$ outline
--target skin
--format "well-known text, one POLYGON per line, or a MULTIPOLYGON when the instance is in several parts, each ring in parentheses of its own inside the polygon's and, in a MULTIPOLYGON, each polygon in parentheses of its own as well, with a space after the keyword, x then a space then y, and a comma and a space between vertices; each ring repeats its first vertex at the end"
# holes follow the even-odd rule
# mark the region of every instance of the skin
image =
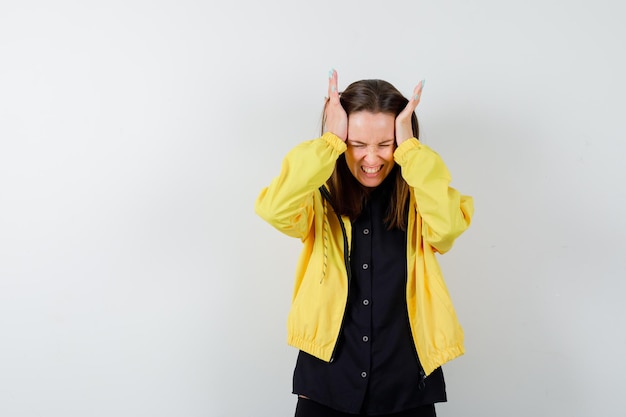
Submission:
POLYGON ((394 166, 393 153, 395 148, 408 139, 413 137, 411 122, 411 116, 419 103, 423 86, 421 81, 415 88, 413 94, 407 105, 397 117, 387 113, 374 113, 365 111, 353 113, 348 116, 340 103, 337 85, 337 72, 333 69, 329 78, 328 96, 329 100, 326 110, 326 120, 325 131, 333 133, 347 144, 346 161, 351 172, 360 183, 367 187, 375 187, 381 184, 394 166))
POLYGON ((393 114, 385 113, 373 113, 365 111, 353 113, 348 117, 347 149, 345 155, 348 168, 354 177, 364 186, 373 188, 381 184, 395 165, 393 155, 395 148, 395 118, 393 114))

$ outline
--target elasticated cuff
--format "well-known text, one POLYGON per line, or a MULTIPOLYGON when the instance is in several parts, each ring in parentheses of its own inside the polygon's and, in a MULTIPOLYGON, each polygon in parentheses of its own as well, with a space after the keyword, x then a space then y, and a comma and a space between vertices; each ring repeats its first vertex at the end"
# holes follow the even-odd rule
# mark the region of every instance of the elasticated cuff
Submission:
POLYGON ((347 146, 344 141, 334 134, 330 132, 325 132, 321 138, 321 139, 325 140, 330 146, 334 148, 337 152, 342 153, 347 149, 347 146))
POLYGON ((409 151, 413 149, 418 149, 422 147, 421 143, 418 139, 414 138, 410 138, 398 146, 394 153, 394 158, 395 162, 401 165, 404 161, 404 159, 409 151))

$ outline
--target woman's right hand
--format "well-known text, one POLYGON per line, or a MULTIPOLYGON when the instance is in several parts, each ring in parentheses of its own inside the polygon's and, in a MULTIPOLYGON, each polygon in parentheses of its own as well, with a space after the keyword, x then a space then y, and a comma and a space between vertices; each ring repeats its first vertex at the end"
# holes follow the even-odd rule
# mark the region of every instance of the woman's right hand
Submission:
POLYGON ((325 109, 325 121, 324 132, 331 132, 345 142, 347 138, 348 119, 347 115, 340 102, 339 93, 337 86, 337 82, 338 78, 336 70, 332 69, 329 73, 328 97, 325 109))

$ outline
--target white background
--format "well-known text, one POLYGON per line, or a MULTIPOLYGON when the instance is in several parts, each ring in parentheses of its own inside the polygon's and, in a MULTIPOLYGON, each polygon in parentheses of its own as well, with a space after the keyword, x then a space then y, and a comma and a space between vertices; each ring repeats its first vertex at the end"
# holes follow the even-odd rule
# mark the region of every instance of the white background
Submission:
POLYGON ((383 78, 408 95, 422 77, 427 82, 418 112, 424 141, 442 155, 454 177, 453 186, 475 197, 476 213, 473 225, 441 262, 466 335, 467 354, 446 366, 449 402, 438 407, 439 416, 624 416, 623 390, 626 385, 625 335, 626 163, 624 26, 619 1, 341 1, 66 1, 4 1, 0 5, 0 416, 82 416, 291 416, 296 400, 289 392, 296 351, 286 346, 285 323, 300 242, 277 233, 253 213, 255 196, 278 172, 283 155, 297 143, 317 136, 329 68, 338 69, 341 89, 359 78, 383 78))

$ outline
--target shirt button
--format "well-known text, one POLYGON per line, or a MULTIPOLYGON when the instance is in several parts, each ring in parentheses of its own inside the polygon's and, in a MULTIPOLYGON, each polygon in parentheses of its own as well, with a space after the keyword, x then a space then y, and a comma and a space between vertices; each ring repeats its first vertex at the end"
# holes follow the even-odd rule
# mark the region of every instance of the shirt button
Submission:
POLYGON ((366 229, 363 230, 363 234, 368 235, 370 232, 370 230, 366 228, 366 229))
POLYGON ((368 299, 364 299, 362 302, 364 306, 365 304, 365 306, 369 305, 369 301, 368 299))
POLYGON ((367 264, 363 264, 362 267, 365 271, 366 270, 369 268, 369 265, 367 264))
POLYGON ((364 341, 362 342, 368 342, 369 339, 368 336, 363 336, 362 340, 364 341))
POLYGON ((366 372, 362 372, 361 375, 362 378, 366 378, 367 377, 367 373, 366 372))

